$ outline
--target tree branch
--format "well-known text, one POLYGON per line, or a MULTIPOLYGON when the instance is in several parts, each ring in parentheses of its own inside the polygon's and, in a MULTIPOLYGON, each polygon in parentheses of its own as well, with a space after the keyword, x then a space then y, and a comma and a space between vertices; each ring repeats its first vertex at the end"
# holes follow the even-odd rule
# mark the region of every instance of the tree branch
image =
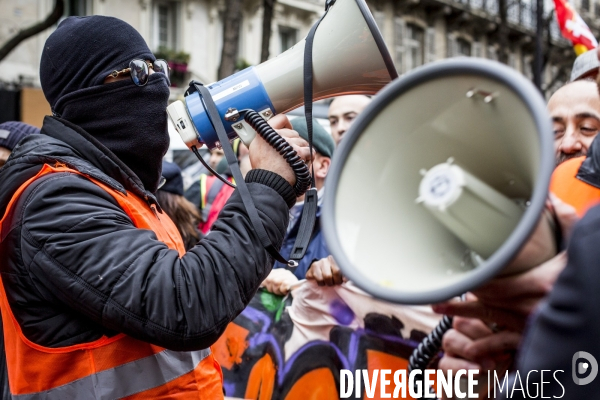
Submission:
POLYGON ((62 16, 64 11, 64 0, 56 0, 53 11, 46 17, 46 19, 20 31, 0 48, 0 61, 4 59, 9 53, 23 41, 41 32, 55 24, 62 16))

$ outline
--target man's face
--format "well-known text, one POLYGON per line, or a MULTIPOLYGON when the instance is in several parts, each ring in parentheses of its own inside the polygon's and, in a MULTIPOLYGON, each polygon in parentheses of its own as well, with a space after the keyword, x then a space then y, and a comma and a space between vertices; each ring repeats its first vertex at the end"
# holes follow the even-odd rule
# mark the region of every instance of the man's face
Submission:
POLYGON ((217 166, 221 160, 223 158, 224 154, 223 150, 219 149, 215 149, 211 151, 211 153, 209 161, 209 165, 215 170, 217 166))
POLYGON ((344 134, 350 127, 354 120, 364 109, 371 101, 371 99, 362 95, 352 95, 348 96, 344 96, 334 99, 329 108, 328 117, 330 124, 331 133, 336 145, 338 145, 344 134))
POLYGON ((6 162, 11 153, 12 152, 8 149, 4 147, 0 146, 0 167, 2 167, 6 162))
POLYGON ((571 158, 586 155, 589 147, 600 129, 600 100, 596 83, 589 81, 577 81, 564 86, 553 94, 548 103, 548 109, 553 121, 555 158, 557 165, 571 158))

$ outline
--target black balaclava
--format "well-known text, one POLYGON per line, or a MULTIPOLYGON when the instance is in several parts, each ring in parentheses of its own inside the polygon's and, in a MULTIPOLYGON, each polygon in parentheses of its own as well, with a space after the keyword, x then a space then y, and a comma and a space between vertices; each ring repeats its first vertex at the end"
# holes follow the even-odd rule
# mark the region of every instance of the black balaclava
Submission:
POLYGON ((130 78, 104 85, 104 80, 112 71, 127 68, 131 59, 155 60, 154 56, 139 33, 127 23, 116 18, 101 16, 71 17, 64 20, 46 41, 42 55, 40 69, 41 86, 54 114, 81 127, 109 149, 139 177, 147 190, 155 193, 161 176, 162 159, 169 146, 166 109, 169 95, 168 81, 163 73, 155 73, 150 76, 147 84, 142 87, 136 86, 130 78))

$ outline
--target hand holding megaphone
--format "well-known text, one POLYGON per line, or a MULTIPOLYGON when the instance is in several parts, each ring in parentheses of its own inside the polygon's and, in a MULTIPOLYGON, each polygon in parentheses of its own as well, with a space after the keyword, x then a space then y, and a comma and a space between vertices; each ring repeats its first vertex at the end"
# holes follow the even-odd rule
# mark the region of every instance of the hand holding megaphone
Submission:
MULTIPOLYGON (((552 288, 556 279, 566 265, 567 257, 564 251, 550 258, 548 256, 549 247, 547 215, 543 215, 538 226, 530 238, 521 250, 500 276, 484 284, 473 291, 475 296, 465 301, 451 301, 434 305, 433 311, 449 315, 476 318, 499 327, 521 332, 525 326, 527 318, 552 288), (542 259, 541 264, 532 264, 542 259)), ((553 211, 564 235, 567 239, 572 226, 578 219, 575 209, 551 194, 545 214, 553 211)))
MULTIPOLYGON (((278 174, 288 181, 293 187, 296 182, 296 175, 285 159, 279 156, 279 153, 260 136, 257 136, 251 143, 249 149, 249 154, 251 165, 256 169, 261 169, 271 171, 278 174)), ((278 115, 270 120, 269 124, 291 146, 296 153, 304 162, 308 164, 311 158, 308 143, 300 137, 298 133, 292 129, 291 123, 285 115, 278 115)))

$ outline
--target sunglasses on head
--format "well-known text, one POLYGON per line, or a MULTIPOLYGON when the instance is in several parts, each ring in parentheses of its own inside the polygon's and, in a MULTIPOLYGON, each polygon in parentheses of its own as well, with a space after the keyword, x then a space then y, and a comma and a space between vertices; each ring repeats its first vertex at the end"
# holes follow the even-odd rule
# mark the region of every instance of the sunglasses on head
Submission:
POLYGON ((170 85, 169 75, 170 73, 170 69, 167 62, 162 59, 158 59, 152 63, 148 61, 138 59, 134 59, 129 64, 128 68, 118 71, 116 70, 110 73, 108 77, 116 78, 127 73, 129 73, 134 84, 138 86, 144 86, 148 81, 150 73, 149 69, 151 68, 156 72, 165 74, 170 85))

